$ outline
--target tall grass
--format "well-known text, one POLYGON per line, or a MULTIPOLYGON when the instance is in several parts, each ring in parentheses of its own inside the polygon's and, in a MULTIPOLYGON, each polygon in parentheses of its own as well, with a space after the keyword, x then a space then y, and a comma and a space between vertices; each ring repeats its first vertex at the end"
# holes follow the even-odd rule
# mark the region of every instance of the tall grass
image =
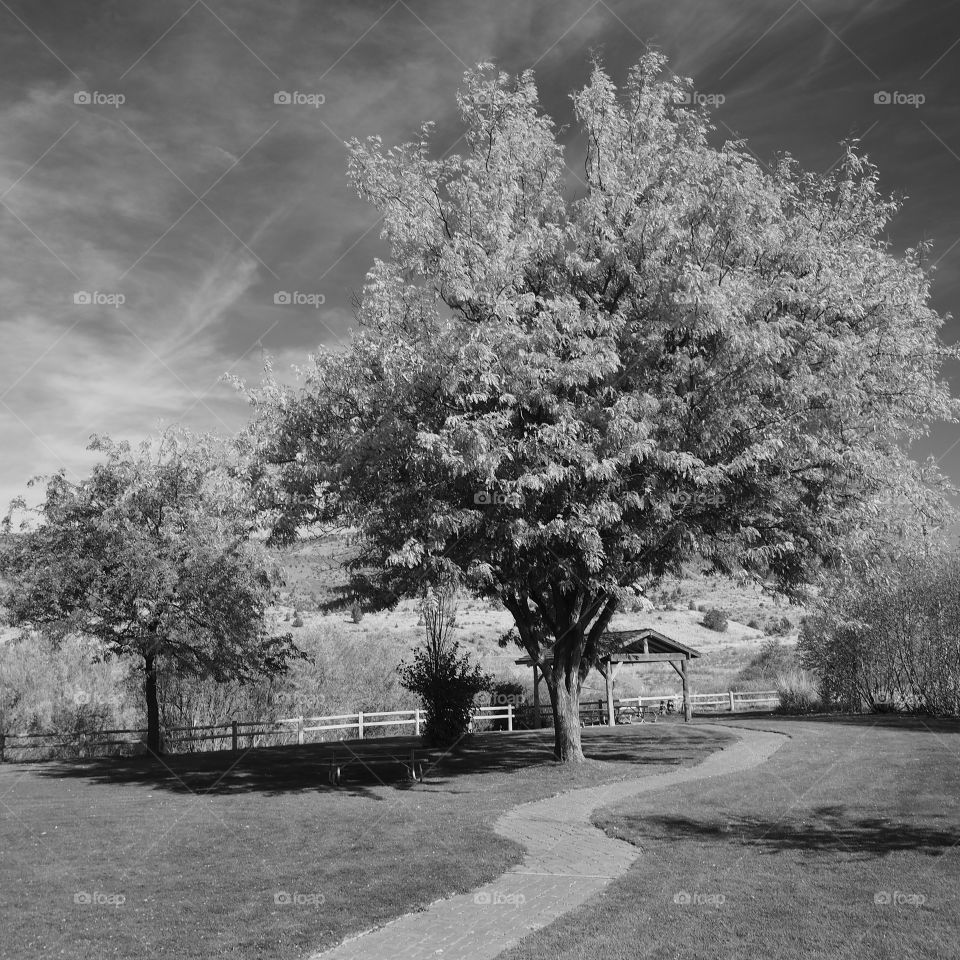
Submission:
POLYGON ((816 712, 822 707, 816 681, 811 675, 801 670, 792 670, 778 675, 775 682, 775 688, 780 700, 778 712, 786 714, 802 714, 816 712))

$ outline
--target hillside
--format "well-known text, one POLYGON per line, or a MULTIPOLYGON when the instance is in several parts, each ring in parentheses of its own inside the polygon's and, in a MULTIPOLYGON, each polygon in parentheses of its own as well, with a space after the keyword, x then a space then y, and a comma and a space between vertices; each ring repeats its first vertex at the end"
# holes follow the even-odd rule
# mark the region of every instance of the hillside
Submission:
MULTIPOLYGON (((737 673, 773 635, 789 647, 795 643, 804 610, 727 578, 709 577, 691 568, 682 579, 666 579, 650 594, 653 610, 618 613, 611 625, 612 631, 651 626, 704 654, 693 666, 693 688, 705 692, 726 689, 737 673), (730 623, 722 634, 702 626, 703 612, 713 606, 726 612, 730 623)), ((321 630, 329 637, 341 636, 344 640, 378 638, 386 647, 384 663, 401 660, 423 636, 414 602, 404 601, 393 611, 367 614, 356 624, 347 611, 322 612, 321 607, 339 595, 349 580, 343 566, 352 554, 350 544, 341 536, 329 535, 277 552, 287 580, 279 615, 288 626, 299 612, 304 631, 321 630)), ((500 649, 496 640, 512 627, 509 613, 487 602, 468 598, 460 603, 457 640, 473 651, 486 669, 501 678, 515 678, 529 686, 531 671, 514 663, 524 653, 517 647, 500 649)), ((621 670, 617 688, 624 696, 676 691, 679 680, 669 666, 651 665, 643 669, 621 670)), ((595 674, 588 679, 586 697, 602 689, 602 678, 595 674)))

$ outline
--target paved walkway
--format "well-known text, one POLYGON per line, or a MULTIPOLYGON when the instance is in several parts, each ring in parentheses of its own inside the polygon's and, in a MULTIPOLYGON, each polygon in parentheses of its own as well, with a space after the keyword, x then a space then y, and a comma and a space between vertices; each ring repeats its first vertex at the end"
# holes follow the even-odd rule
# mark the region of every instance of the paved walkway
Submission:
POLYGON ((408 914, 378 929, 350 939, 331 950, 314 955, 316 960, 491 960, 532 931, 539 929, 580 905, 625 872, 641 852, 634 846, 608 836, 589 822, 593 810, 636 795, 710 777, 735 773, 758 765, 770 757, 787 738, 778 734, 723 726, 725 730, 739 735, 742 739, 714 753, 698 765, 647 777, 576 790, 514 807, 495 823, 496 832, 527 847, 525 861, 495 880, 469 893, 434 902, 421 912, 408 914))

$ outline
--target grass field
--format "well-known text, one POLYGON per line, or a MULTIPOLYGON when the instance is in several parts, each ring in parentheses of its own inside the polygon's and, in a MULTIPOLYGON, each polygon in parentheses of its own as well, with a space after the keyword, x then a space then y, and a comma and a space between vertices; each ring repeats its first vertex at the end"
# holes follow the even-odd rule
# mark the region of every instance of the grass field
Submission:
POLYGON ((761 767, 737 776, 654 794, 600 812, 593 821, 608 833, 641 847, 642 855, 627 874, 597 898, 504 954, 504 960, 637 960, 816 960, 956 960, 960 938, 960 723, 867 717, 829 720, 743 721, 747 724, 788 734, 792 739, 761 767))
POLYGON ((727 738, 678 723, 584 730, 585 751, 590 760, 577 770, 562 769, 551 761, 552 731, 480 735, 461 754, 444 759, 423 784, 382 783, 372 774, 336 790, 328 786, 322 746, 251 751, 238 759, 222 753, 171 757, 165 763, 143 760, 0 766, 0 887, 3 891, 0 957, 11 960, 61 956, 74 960, 188 958, 296 958, 451 893, 465 891, 500 874, 522 857, 521 849, 494 834, 491 824, 515 804, 579 786, 658 772, 676 765, 695 763, 727 738))

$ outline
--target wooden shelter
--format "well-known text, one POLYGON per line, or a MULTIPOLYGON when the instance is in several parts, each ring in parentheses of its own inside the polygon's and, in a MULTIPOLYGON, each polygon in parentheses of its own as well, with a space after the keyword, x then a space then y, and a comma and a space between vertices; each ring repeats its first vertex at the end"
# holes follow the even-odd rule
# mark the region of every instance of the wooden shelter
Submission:
MULTIPOLYGON (((651 628, 621 631, 608 631, 603 635, 602 646, 605 651, 598 660, 597 668, 606 681, 607 715, 608 725, 612 726, 616 724, 614 688, 615 677, 622 664, 634 664, 668 662, 682 679, 684 718, 688 722, 692 717, 692 709, 689 682, 689 660, 702 656, 699 652, 682 644, 651 628)), ((542 672, 528 655, 515 661, 518 665, 533 666, 534 708, 538 726, 540 715, 540 703, 539 686, 542 672)), ((552 663, 552 657, 547 656, 543 661, 547 664, 552 663)))

